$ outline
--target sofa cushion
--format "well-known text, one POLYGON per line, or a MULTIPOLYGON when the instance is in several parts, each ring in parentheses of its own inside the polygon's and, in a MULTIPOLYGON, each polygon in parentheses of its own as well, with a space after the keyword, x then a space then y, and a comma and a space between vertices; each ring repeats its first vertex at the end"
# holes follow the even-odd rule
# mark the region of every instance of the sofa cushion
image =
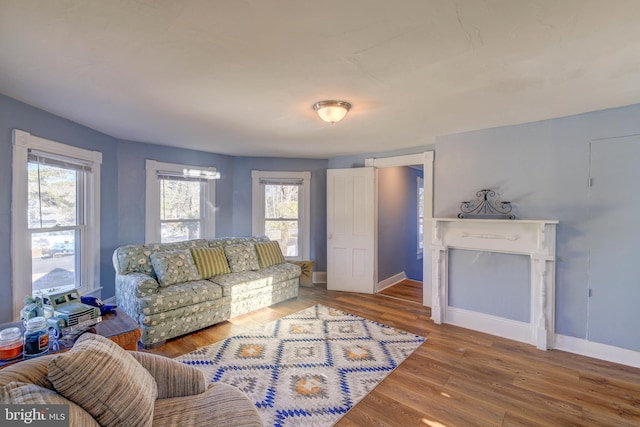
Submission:
POLYGON ((231 272, 225 253, 223 248, 195 248, 191 250, 194 261, 203 279, 206 279, 217 275, 231 272))
POLYGON ((209 242, 205 239, 197 239, 188 241, 168 243, 160 244, 160 243, 140 245, 128 245, 120 247, 114 251, 113 258, 113 264, 119 274, 140 273, 146 274, 155 278, 155 272, 151 263, 150 255, 154 253, 182 249, 186 249, 200 247, 207 247, 209 242))
POLYGON ((54 391, 33 384, 17 382, 11 382, 0 389, 0 401, 4 404, 35 405, 65 405, 68 407, 69 425, 75 426, 100 427, 90 414, 79 406, 54 391))
POLYGON ((157 385, 150 373, 129 354, 115 343, 99 335, 85 333, 76 342, 71 350, 52 359, 48 365, 48 376, 57 391, 63 396, 79 405, 93 416, 101 426, 151 426, 154 406, 157 395, 157 385))
POLYGON ((218 284, 222 287, 224 296, 231 296, 268 286, 291 279, 299 277, 301 270, 299 266, 289 263, 284 263, 258 270, 259 271, 246 271, 238 273, 232 273, 216 276, 208 280, 218 284))
POLYGON ((216 284, 206 280, 200 280, 177 284, 167 287, 161 288, 158 293, 145 296, 137 299, 138 308, 138 312, 145 315, 155 314, 193 305, 205 301, 212 301, 222 297, 222 288, 216 284))
POLYGON ((278 241, 270 241, 270 242, 258 243, 255 244, 256 254, 257 252, 259 263, 261 268, 265 268, 271 266, 285 263, 285 259, 283 255, 278 241))
POLYGON ((189 249, 181 249, 179 250, 165 251, 151 254, 150 258, 155 272, 158 278, 159 286, 169 286, 174 284, 202 279, 189 249))
POLYGON ((230 268, 233 273, 254 270, 259 270, 260 268, 254 244, 250 243, 240 243, 242 244, 237 244, 225 246, 224 249, 230 268))
POLYGON ((252 243, 267 242, 271 240, 265 236, 250 236, 248 237, 222 237, 214 239, 208 241, 208 246, 212 248, 224 248, 225 246, 244 243, 252 243))

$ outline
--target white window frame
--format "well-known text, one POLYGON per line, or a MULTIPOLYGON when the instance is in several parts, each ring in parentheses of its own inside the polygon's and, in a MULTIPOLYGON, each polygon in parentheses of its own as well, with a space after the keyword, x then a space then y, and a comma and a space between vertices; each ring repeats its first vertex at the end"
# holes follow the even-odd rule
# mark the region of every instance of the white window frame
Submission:
POLYGON ((300 225, 298 240, 298 257, 284 256, 288 260, 308 260, 310 256, 310 186, 311 172, 307 171, 299 172, 277 171, 267 171, 253 170, 251 174, 252 178, 252 235, 264 235, 265 199, 264 188, 260 183, 261 179, 285 180, 289 179, 296 180, 302 180, 301 191, 299 194, 298 207, 299 211, 300 225))
POLYGON ((102 153, 72 146, 32 135, 25 131, 13 128, 12 137, 13 149, 12 198, 12 255, 11 259, 12 270, 13 316, 17 320, 24 305, 24 296, 32 294, 31 233, 26 232, 28 228, 28 153, 30 149, 66 157, 74 158, 90 163, 91 173, 87 174, 85 190, 84 222, 86 230, 81 239, 80 275, 81 291, 84 295, 97 292, 101 289, 100 280, 100 177, 102 153))
POLYGON ((186 171, 207 173, 216 178, 207 181, 207 185, 205 189, 201 207, 201 238, 207 239, 211 239, 215 238, 215 182, 219 175, 215 167, 200 167, 189 165, 169 163, 152 160, 146 160, 146 181, 145 224, 145 239, 146 243, 156 243, 161 241, 160 204, 160 180, 158 177, 159 172, 171 172, 177 174, 182 174, 186 171))

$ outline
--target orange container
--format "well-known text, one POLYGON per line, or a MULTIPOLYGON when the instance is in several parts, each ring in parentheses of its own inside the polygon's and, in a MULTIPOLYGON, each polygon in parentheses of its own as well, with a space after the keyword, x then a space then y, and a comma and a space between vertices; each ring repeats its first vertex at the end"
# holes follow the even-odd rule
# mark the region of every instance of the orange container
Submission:
POLYGON ((10 360, 22 355, 23 351, 23 338, 20 329, 16 327, 12 327, 0 331, 0 360, 10 360))

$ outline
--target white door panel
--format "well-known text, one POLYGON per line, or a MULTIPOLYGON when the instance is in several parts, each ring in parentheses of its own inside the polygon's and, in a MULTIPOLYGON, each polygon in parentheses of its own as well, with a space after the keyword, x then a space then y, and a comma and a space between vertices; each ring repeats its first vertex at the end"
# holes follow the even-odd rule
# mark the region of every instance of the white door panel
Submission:
POLYGON ((327 289, 363 293, 373 293, 375 288, 375 224, 376 204, 374 167, 365 168, 331 169, 327 171, 327 250, 327 289))

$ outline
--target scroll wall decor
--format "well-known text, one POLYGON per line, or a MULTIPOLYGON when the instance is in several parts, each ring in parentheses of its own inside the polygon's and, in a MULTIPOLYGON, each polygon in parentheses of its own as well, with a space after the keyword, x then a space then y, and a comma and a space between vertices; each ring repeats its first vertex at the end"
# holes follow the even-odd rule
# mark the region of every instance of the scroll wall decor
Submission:
POLYGON ((499 201, 494 190, 488 189, 483 189, 476 192, 478 199, 469 201, 462 201, 460 208, 460 212, 457 217, 461 218, 492 219, 515 219, 515 215, 512 212, 512 206, 510 201, 499 201))

